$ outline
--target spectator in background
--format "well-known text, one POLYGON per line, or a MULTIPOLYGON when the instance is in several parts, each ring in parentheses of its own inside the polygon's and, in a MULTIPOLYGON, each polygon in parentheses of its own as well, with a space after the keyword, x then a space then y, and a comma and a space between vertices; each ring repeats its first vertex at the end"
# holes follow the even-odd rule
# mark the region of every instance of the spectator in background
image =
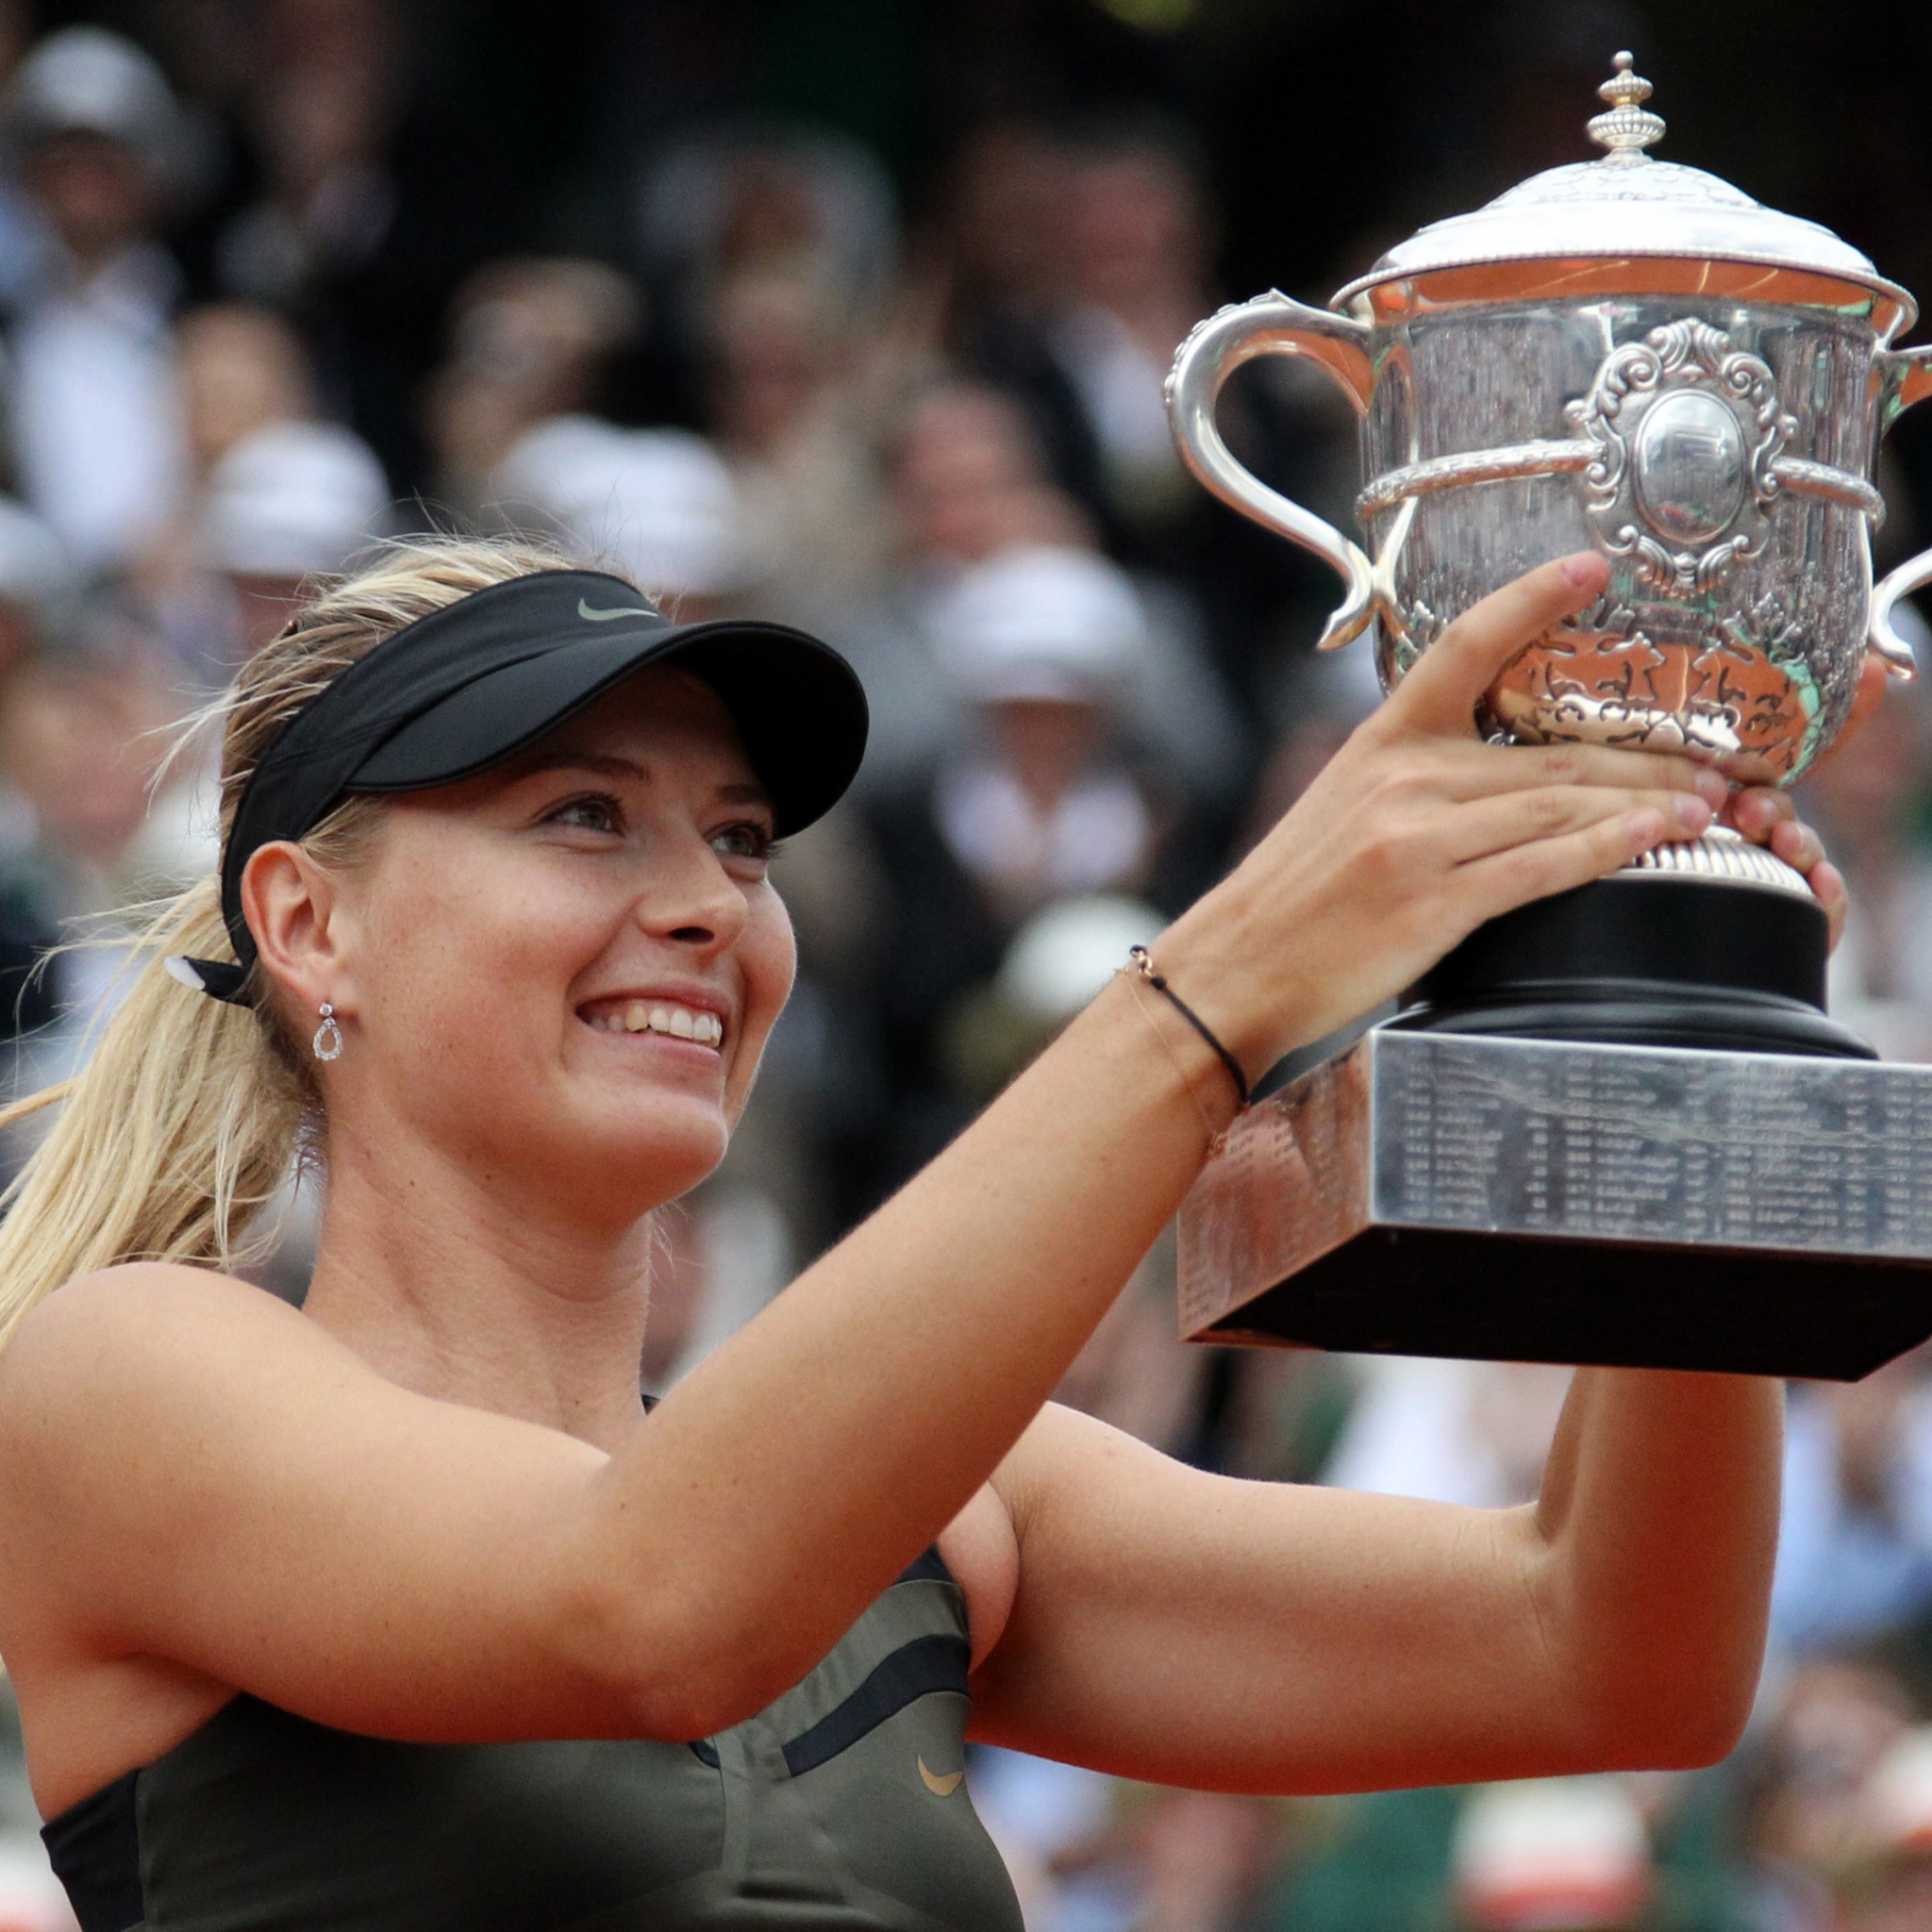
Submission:
POLYGON ((1149 633, 1138 596, 1118 567, 1080 549, 1040 547, 1008 551, 961 572, 935 606, 934 648, 974 726, 930 777, 898 794, 874 796, 865 813, 889 891, 890 970, 876 996, 896 1091, 888 1104, 881 1169, 888 1183, 903 1176, 962 1126, 983 1096, 964 1090, 949 1061, 948 1041, 965 1006, 996 974, 1013 935, 1033 915, 1058 899, 1103 892, 1149 895, 1157 905, 1171 903, 1186 865, 1185 796, 1163 767, 1134 761, 1125 734, 1126 701, 1142 671, 1149 633))
MULTIPOLYGON (((955 744, 967 723, 959 691, 940 665, 934 627, 961 573, 1011 549, 1038 546, 1081 550, 1093 542, 1091 521, 1048 476, 1031 425, 1009 393, 983 383, 941 377, 913 389, 883 441, 894 547, 892 565, 879 591, 839 633, 840 641, 866 682, 874 720, 862 791, 889 791, 917 781, 955 744)), ((1245 762, 1242 736, 1223 685, 1205 657, 1192 605, 1169 583, 1143 575, 1134 579, 1145 633, 1138 675, 1124 694, 1131 735, 1157 755, 1192 797, 1227 802, 1245 762)))
POLYGON ((86 1049, 92 1024, 117 1002, 127 928, 122 915, 159 891, 178 889, 190 872, 212 862, 211 829, 192 853, 180 851, 173 815, 150 822, 150 791, 161 765, 174 710, 158 665, 135 638, 102 625, 60 653, 39 653, 19 669, 0 708, 0 764, 31 810, 31 838, 0 864, 0 902, 41 946, 68 945, 53 957, 19 1018, 47 1023, 21 1036, 15 1080, 25 1088, 66 1077, 86 1049))
POLYGON ((1162 387, 1179 342, 1213 304, 1205 280, 1215 232, 1190 144, 1177 129, 1153 124, 1095 129, 1073 146, 1066 174, 1061 298, 1050 330, 1050 347, 1069 384, 1095 455, 1101 501, 1108 514, 1137 538, 1163 550, 1165 534, 1193 509, 1197 495, 1180 464, 1166 416, 1162 387))
POLYGON ((1212 304, 1204 281, 1213 231, 1188 139, 1163 122, 1141 118, 1095 123, 1057 143, 1008 138, 981 149, 976 198, 998 203, 1029 190, 1040 199, 1034 243, 978 249, 1008 287, 987 299, 985 313, 961 318, 963 352, 988 375, 1022 396, 1058 468, 1059 478, 1097 518, 1111 546, 1138 559, 1174 560, 1174 529, 1197 510, 1167 424, 1161 387, 1178 343, 1212 304))
POLYGON ((1789 1407, 1780 1551, 1773 1601, 1773 1631, 1775 1641, 1806 1655, 1889 1642, 1896 1660, 1910 1667, 1922 1691, 1932 1694, 1932 1384, 1927 1384, 1932 1358, 1922 1349, 1851 1385, 1797 1385, 1789 1407))
MULTIPOLYGON (((955 191, 972 244, 959 255, 959 298, 950 335, 964 368, 1009 391, 1023 405, 1058 481, 1090 514, 1107 549, 1122 562, 1173 578, 1193 600, 1208 652, 1239 704, 1256 721, 1269 710, 1280 677, 1286 619, 1331 587, 1287 545, 1213 502, 1183 472, 1166 418, 1162 385, 1181 340, 1217 303, 1208 276, 1216 229, 1194 142, 1185 128, 1153 112, 1099 117, 1054 134, 1023 126, 997 128, 981 137, 955 191), (987 232, 1000 208, 1027 209, 1031 234, 998 246, 987 232)), ((1325 416, 1307 417, 1293 388, 1259 372, 1237 375, 1222 397, 1221 428, 1246 467, 1294 495, 1326 502, 1333 442, 1325 416)))
POLYGON ((271 309, 242 302, 218 302, 190 309, 178 321, 175 342, 189 450, 197 477, 205 479, 229 449, 248 434, 268 425, 316 418, 322 409, 307 351, 296 332, 271 309))
POLYGON ((798 276, 824 291, 832 304, 854 322, 869 321, 888 296, 898 245, 892 184, 875 155, 864 144, 832 129, 725 124, 698 129, 655 153, 635 186, 631 201, 637 258, 650 294, 656 326, 641 368, 630 373, 644 385, 642 400, 658 420, 693 423, 701 417, 713 351, 713 320, 720 291, 743 276, 798 276))
POLYGON ((723 613, 746 585, 750 565, 743 513, 730 469, 702 438, 678 430, 625 430, 586 416, 560 416, 533 428, 513 446, 493 475, 495 508, 514 524, 536 522, 563 536, 576 552, 609 563, 651 591, 682 622, 723 613))
POLYGON ((385 525, 390 500, 386 477, 373 453, 351 431, 318 420, 319 398, 304 343, 289 323, 258 306, 218 302, 187 312, 177 329, 177 354, 194 480, 180 515, 144 559, 136 580, 144 613, 194 688, 224 684, 235 666, 284 624, 306 576, 338 571, 385 525))
POLYGON ((51 238, 42 273, 12 317, 12 452, 23 492, 85 570, 101 575, 123 571, 160 534, 181 500, 187 470, 181 400, 167 325, 181 291, 180 271, 156 237, 160 216, 182 177, 186 135, 180 111, 158 68, 131 43, 96 27, 69 27, 42 41, 17 73, 6 99, 6 130, 51 238))
POLYGON ((709 422, 721 450, 732 467, 745 508, 763 608, 773 616, 837 631, 877 586, 885 564, 881 495, 860 386, 862 340, 849 298, 834 280, 801 263, 749 269, 718 286, 710 307, 708 341, 710 347, 709 422))
POLYGON ((336 424, 292 420, 264 425, 242 437, 223 455, 210 475, 201 507, 200 526, 205 561, 229 594, 233 650, 214 669, 223 675, 282 629, 301 599, 305 581, 341 571, 381 530, 390 501, 386 475, 372 451, 351 431, 336 424))
POLYGON ((441 510, 488 520, 502 488, 495 475, 524 437, 555 418, 580 416, 596 407, 610 359, 638 338, 644 325, 644 303, 634 283, 602 263, 567 258, 518 258, 491 262, 470 278, 457 297, 451 319, 449 358, 428 386, 426 414, 435 465, 434 496, 441 510))
POLYGON ((528 228, 524 186, 505 170, 502 143, 448 110, 413 71, 401 15, 389 0, 262 0, 245 21, 257 42, 241 115, 258 193, 225 223, 213 243, 213 275, 221 292, 272 308, 296 324, 310 345, 327 411, 343 419, 377 451, 398 496, 421 491, 431 481, 422 428, 422 390, 440 354, 453 294, 486 258, 521 250, 528 228))

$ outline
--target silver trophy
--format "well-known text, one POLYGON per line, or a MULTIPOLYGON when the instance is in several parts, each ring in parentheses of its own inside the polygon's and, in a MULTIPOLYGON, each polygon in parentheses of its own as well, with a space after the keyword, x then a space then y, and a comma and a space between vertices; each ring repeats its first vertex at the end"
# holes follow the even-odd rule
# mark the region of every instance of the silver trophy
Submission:
MULTIPOLYGON (((1197 479, 1238 510, 1331 562, 1347 585, 1321 648, 1371 634, 1388 689, 1457 615, 1535 564, 1593 545, 1611 562, 1607 593, 1525 649, 1489 691, 1481 722, 1498 738, 1690 751, 1741 779, 1786 784, 1804 774, 1844 724, 1868 649, 1908 676, 1913 655, 1891 623, 1898 598, 1932 579, 1932 550, 1873 583, 1870 533, 1885 510, 1869 473, 1885 427, 1932 389, 1932 347, 1891 348, 1917 314, 1911 297, 1828 229, 1759 205, 1712 175, 1649 157, 1665 127, 1624 53, 1588 130, 1604 155, 1535 176, 1480 209, 1424 228, 1318 310, 1274 292, 1225 309, 1198 326, 1178 353, 1168 393, 1178 446, 1197 479), (1313 359, 1345 391, 1362 419, 1364 547, 1261 483, 1233 459, 1213 421, 1217 392, 1234 368, 1271 353, 1313 359)), ((1855 1377, 1932 1334, 1932 1069, 1884 1066, 1824 1012, 1825 923, 1797 873, 1724 828, 1483 927, 1414 989, 1398 1018, 1247 1115, 1182 1212, 1183 1330, 1198 1340, 1855 1377)))

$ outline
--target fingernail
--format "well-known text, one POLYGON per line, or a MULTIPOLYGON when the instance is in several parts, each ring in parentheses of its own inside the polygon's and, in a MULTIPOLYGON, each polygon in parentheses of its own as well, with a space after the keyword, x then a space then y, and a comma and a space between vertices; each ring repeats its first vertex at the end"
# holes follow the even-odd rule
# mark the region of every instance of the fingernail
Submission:
POLYGON ((1641 847, 1648 847, 1661 841, 1667 829, 1662 812, 1653 808, 1643 808, 1629 814, 1624 821, 1626 832, 1641 847))
POLYGON ((1692 779, 1693 788, 1702 798, 1714 808, 1722 807, 1729 797, 1729 786, 1721 774, 1712 770, 1705 769, 1698 772, 1692 779))
POLYGON ((1561 570, 1565 581, 1574 589, 1581 590, 1598 582, 1602 574, 1602 562, 1595 552, 1584 552, 1562 559, 1561 570))
POLYGON ((1695 834, 1702 833, 1711 824, 1714 814, 1711 805, 1702 796, 1691 794, 1682 794, 1674 801, 1679 828, 1695 834))

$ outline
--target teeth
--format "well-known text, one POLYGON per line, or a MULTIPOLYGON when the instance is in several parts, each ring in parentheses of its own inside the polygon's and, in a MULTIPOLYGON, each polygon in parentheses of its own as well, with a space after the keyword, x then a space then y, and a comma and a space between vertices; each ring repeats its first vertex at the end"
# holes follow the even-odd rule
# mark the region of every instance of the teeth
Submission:
POLYGON ((724 1025, 718 1015, 665 1004, 648 1005, 641 1000, 632 1000, 620 1011, 602 1016, 591 1023, 598 1030, 637 1033, 649 1032, 716 1047, 722 1044, 724 1025))

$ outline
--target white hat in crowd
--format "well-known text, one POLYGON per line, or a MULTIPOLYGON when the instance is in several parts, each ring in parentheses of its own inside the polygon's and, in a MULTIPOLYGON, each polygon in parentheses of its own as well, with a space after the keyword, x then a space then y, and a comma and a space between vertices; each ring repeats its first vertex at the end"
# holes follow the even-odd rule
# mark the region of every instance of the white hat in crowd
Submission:
POLYGON ((92 133, 135 148, 157 171, 173 174, 184 164, 187 129, 175 98, 160 68, 149 56, 120 35, 95 26, 76 25, 57 30, 41 41, 19 68, 6 97, 5 118, 9 134, 22 143, 62 133, 92 133))
POLYGON ((1876 1849, 1886 1853, 1922 1856, 1932 1851, 1932 1726, 1923 1725, 1906 1730, 1874 1769, 1863 1793, 1867 1825, 1876 1849))
POLYGON ((1117 565, 1089 551, 1063 546, 1028 546, 1010 550, 963 571, 935 605, 930 622, 939 660, 970 697, 982 703, 1031 699, 1105 703, 1123 697, 1143 669, 1148 643, 1145 615, 1132 582, 1117 565))
POLYGON ((704 439, 682 430, 625 430, 591 416, 575 415, 553 418, 526 433, 512 448, 495 474, 494 488, 508 508, 533 510, 555 524, 591 558, 608 561, 658 597, 725 595, 743 587, 750 574, 741 504, 728 466, 704 439))
POLYGON ((1520 1781, 1480 1788, 1468 1798, 1457 1822, 1452 1858, 1462 1921, 1481 1932, 1557 1932, 1557 1928, 1623 1926, 1638 1918, 1653 1888, 1652 1857, 1641 1812, 1629 1783, 1613 1774, 1520 1781))
POLYGON ((1143 902, 1115 894, 1092 894, 1054 901, 1031 918, 1014 936, 995 978, 998 991, 1009 1007, 1038 1025, 1057 1027, 1071 1019, 1103 991, 1133 946, 1145 943, 1168 923, 1161 914, 1143 902))
POLYGON ((205 558, 214 570, 240 575, 290 577, 338 571, 375 534, 390 504, 389 483, 378 461, 362 440, 340 425, 309 421, 289 421, 264 425, 236 441, 214 467, 201 515, 205 558))

